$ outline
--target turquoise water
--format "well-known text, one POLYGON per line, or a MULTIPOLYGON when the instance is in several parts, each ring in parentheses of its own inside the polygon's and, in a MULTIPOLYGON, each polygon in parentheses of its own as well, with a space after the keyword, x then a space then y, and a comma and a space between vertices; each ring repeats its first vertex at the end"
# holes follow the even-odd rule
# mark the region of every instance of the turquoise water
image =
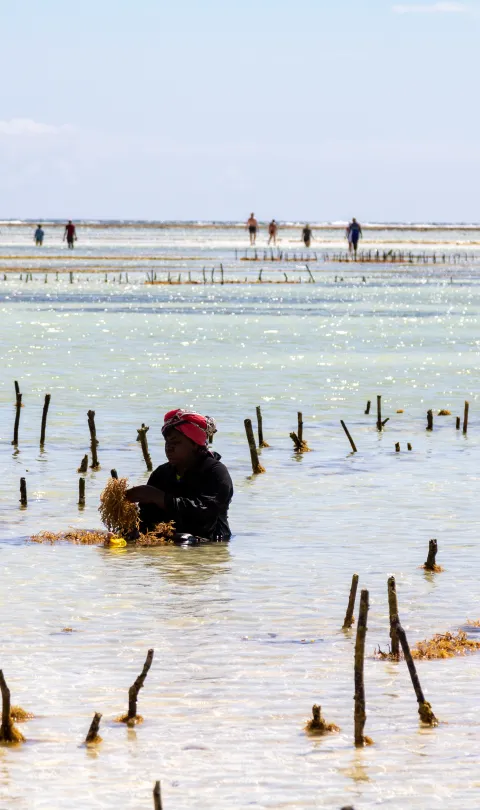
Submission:
POLYGON ((0 748, 0 806, 24 809, 149 808, 153 781, 161 778, 164 808, 341 808, 476 808, 479 656, 417 664, 422 686, 442 724, 433 731, 419 726, 415 699, 405 665, 373 660, 373 650, 388 645, 387 576, 396 575, 401 618, 411 643, 480 618, 478 606, 479 289, 477 268, 363 268, 366 284, 354 268, 335 283, 338 266, 325 264, 315 285, 145 286, 143 272, 133 270, 126 285, 83 274, 70 283, 65 263, 58 282, 38 276, 27 283, 16 272, 0 283, 2 366, 0 401, 2 508, 0 515, 2 667, 14 701, 38 716, 21 727, 29 742, 18 748, 0 748), (145 422, 154 464, 163 462, 160 428, 164 411, 179 405, 215 415, 220 428, 214 443, 231 472, 236 491, 230 514, 234 538, 229 546, 119 550, 28 544, 25 539, 36 530, 99 526, 97 500, 112 467, 135 483, 147 478, 135 430, 145 422), (366 668, 367 732, 376 745, 357 752, 353 746, 353 633, 341 630, 353 572, 371 593, 366 668), (133 731, 113 722, 126 709, 128 688, 140 671, 148 648, 155 647, 154 662, 138 702, 145 722, 133 731), (266 474, 252 480, 242 420, 255 416, 255 405, 261 405, 268 448, 261 452, 266 474), (86 411, 95 409, 101 470, 87 473, 86 509, 77 509, 78 466, 89 445, 86 411), (321 703, 326 719, 341 726, 341 733, 314 741, 303 734, 313 702, 321 703), (311 453, 295 458, 289 437, 300 409, 311 453), (102 712, 102 744, 92 751, 80 747, 94 711, 102 712), (421 570, 431 537, 437 537, 443 574, 429 575, 421 570), (15 378, 23 394, 18 453, 12 446, 15 378), (44 393, 52 394, 44 451, 38 447, 44 393), (382 434, 375 430, 375 395, 382 394, 384 417, 391 417, 382 434), (466 398, 471 403, 468 435, 454 429, 466 398), (29 504, 19 509, 19 477, 27 478, 29 504), (353 455, 338 420, 345 419, 359 450, 353 455), (425 432, 427 409, 435 410, 433 433, 425 432), (367 399, 373 400, 370 417, 363 415, 367 399), (436 417, 439 408, 449 408, 451 417, 436 417))

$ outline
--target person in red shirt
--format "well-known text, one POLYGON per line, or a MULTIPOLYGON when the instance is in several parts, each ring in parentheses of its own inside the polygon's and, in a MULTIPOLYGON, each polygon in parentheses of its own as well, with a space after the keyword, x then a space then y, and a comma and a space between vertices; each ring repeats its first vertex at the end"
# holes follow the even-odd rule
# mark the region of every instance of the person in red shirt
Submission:
POLYGON ((63 241, 67 240, 67 244, 69 249, 74 249, 74 243, 77 239, 75 225, 69 220, 64 232, 63 241))

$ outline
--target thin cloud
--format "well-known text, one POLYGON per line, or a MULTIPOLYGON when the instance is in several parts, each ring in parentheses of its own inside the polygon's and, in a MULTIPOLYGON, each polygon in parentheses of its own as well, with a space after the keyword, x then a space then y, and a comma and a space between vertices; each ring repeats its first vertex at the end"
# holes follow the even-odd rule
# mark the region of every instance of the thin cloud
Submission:
POLYGON ((65 125, 58 126, 39 122, 26 118, 16 118, 8 120, 0 120, 0 135, 9 136, 33 136, 56 135, 63 134, 67 132, 72 131, 72 127, 65 125))
POLYGON ((466 5, 462 3, 452 2, 439 2, 431 4, 415 5, 411 4, 405 5, 397 5, 393 6, 393 11, 398 14, 421 13, 419 14, 434 13, 440 14, 445 13, 468 13, 471 9, 466 5))

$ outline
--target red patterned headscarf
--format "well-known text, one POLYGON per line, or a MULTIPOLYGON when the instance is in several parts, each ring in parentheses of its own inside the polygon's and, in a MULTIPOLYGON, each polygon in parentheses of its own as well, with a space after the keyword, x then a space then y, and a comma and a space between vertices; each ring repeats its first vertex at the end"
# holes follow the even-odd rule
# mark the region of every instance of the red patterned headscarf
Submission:
POLYGON ((182 433, 198 445, 204 447, 208 445, 208 439, 217 431, 214 419, 208 416, 203 416, 197 413, 188 411, 181 409, 176 409, 166 413, 164 417, 164 424, 162 428, 163 437, 169 429, 173 428, 182 433))

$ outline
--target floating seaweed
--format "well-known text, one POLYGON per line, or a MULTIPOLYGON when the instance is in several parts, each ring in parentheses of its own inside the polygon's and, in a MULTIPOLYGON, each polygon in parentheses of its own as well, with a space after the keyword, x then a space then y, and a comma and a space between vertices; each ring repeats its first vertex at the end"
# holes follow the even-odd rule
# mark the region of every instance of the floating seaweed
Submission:
POLYGON ((139 511, 137 505, 129 502, 125 496, 128 486, 128 482, 126 478, 110 478, 100 496, 100 505, 98 510, 102 521, 108 530, 123 537, 128 536, 138 530, 139 522, 139 511))
POLYGON ((336 725, 331 723, 327 723, 323 717, 321 711, 321 707, 315 704, 312 708, 312 719, 307 722, 305 726, 305 731, 310 734, 315 735, 323 735, 329 733, 335 733, 340 731, 340 728, 336 725))
POLYGON ((310 452, 311 450, 308 445, 306 441, 302 439, 300 440, 298 436, 295 432, 291 432, 290 437, 294 444, 294 452, 301 454, 306 452, 310 452))
POLYGON ((457 634, 448 632, 444 634, 437 634, 431 639, 418 642, 412 650, 412 657, 421 660, 429 660, 450 658, 459 655, 463 655, 480 649, 480 642, 469 639, 467 635, 464 631, 459 630, 457 634))
POLYGON ((140 534, 136 541, 136 546, 141 546, 150 547, 172 543, 175 533, 175 525, 173 521, 157 524, 154 529, 143 534, 140 534))
POLYGON ((100 530, 84 530, 70 529, 63 532, 55 532, 43 531, 30 537, 29 541, 39 543, 48 543, 52 544, 60 542, 69 542, 74 544, 87 545, 102 545, 108 537, 108 532, 100 530))
POLYGON ((438 412, 438 416, 447 416, 451 415, 451 411, 446 409, 442 409, 438 412))
POLYGON ((25 722, 29 720, 29 719, 33 719, 35 715, 32 713, 28 712, 19 706, 12 706, 10 709, 10 717, 12 721, 17 722, 25 722))

